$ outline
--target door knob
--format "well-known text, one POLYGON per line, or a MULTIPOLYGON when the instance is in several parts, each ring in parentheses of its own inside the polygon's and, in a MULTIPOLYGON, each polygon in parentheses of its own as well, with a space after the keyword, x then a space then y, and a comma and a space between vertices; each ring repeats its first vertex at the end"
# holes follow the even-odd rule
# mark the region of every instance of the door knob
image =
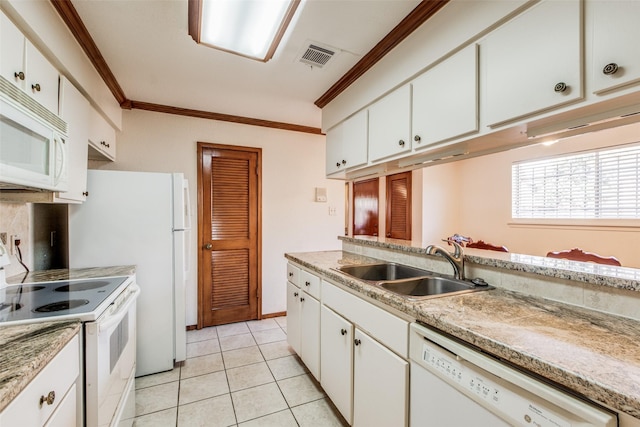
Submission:
POLYGON ((208 243, 204 245, 203 248, 203 249, 210 250, 212 249, 212 244, 210 243, 208 243))

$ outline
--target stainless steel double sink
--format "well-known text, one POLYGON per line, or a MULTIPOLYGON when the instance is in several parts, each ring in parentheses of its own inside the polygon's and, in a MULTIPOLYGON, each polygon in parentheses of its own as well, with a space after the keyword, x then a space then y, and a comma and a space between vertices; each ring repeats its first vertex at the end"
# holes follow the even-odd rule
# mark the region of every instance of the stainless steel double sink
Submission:
POLYGON ((475 281, 459 280, 437 274, 433 272, 400 264, 381 262, 382 263, 343 266, 335 269, 345 274, 380 287, 410 300, 419 300, 433 298, 448 295, 482 291, 494 288, 481 281, 475 281))

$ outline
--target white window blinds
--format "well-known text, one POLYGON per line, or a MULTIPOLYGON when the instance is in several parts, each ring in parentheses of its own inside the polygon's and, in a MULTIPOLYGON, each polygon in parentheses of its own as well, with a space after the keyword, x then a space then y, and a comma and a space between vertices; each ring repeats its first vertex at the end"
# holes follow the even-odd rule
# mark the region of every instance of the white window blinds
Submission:
POLYGON ((521 218, 631 219, 640 218, 640 142, 612 149, 598 150, 540 160, 519 162, 512 165, 512 218, 521 218))

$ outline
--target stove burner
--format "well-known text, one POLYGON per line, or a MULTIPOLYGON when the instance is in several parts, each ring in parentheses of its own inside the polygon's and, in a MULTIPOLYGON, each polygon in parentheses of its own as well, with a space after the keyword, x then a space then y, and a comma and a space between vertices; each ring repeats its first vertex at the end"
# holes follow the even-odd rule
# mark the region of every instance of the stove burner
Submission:
POLYGON ((79 307, 90 303, 88 300, 80 299, 82 300, 69 300, 52 303, 41 306, 35 309, 34 311, 39 312, 53 312, 71 309, 79 307))
POLYGON ((107 286, 111 283, 107 281, 89 281, 85 282, 75 282, 55 288, 55 292, 65 292, 84 291, 96 289, 107 286))
POLYGON ((21 286, 12 287, 9 292, 16 293, 25 293, 38 291, 46 288, 44 287, 46 286, 32 285, 19 285, 21 286))

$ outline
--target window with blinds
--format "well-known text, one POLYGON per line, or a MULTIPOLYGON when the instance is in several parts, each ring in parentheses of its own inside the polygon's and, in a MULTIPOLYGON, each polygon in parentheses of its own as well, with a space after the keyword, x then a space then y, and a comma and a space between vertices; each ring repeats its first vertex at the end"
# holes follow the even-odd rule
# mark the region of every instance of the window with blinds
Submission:
POLYGON ((590 151, 540 160, 519 162, 512 165, 512 218, 601 219, 640 219, 640 142, 615 148, 590 151))

